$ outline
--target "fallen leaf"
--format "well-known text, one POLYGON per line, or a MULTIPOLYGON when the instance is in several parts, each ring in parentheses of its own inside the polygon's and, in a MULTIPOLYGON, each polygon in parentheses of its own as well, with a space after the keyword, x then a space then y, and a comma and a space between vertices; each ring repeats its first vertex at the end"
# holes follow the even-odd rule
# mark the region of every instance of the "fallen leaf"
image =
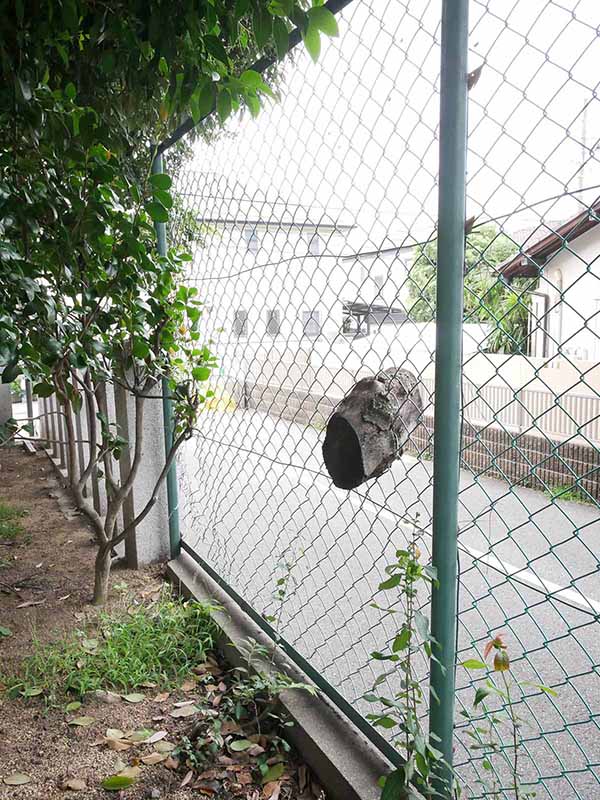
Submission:
POLYGON ((33 697, 41 695, 44 691, 43 688, 32 687, 21 692, 22 696, 27 697, 33 697))
POLYGON ((0 626, 0 637, 8 637, 12 635, 12 632, 10 628, 4 626, 0 626))
POLYGON ((58 598, 58 602, 60 602, 64 601, 70 597, 72 595, 68 594, 58 598))
POLYGON ((246 739, 241 739, 233 741, 229 744, 230 750, 234 752, 240 752, 244 751, 253 746, 252 742, 246 739))
POLYGON ((247 753, 252 756, 257 756, 262 754, 265 752, 265 748, 259 745, 253 743, 252 747, 247 750, 247 753))
POLYGON ((154 765, 165 761, 168 757, 166 753, 153 752, 141 758, 141 762, 147 765, 154 765))
POLYGON ((114 739, 110 738, 105 740, 106 743, 109 749, 116 752, 121 752, 129 749, 132 747, 132 743, 128 741, 124 741, 119 739, 114 739))
POLYGON ((140 686, 146 688, 156 688, 157 684, 156 682, 149 681, 145 681, 140 683, 140 686))
POLYGON ((14 786, 27 784, 31 781, 31 777, 24 773, 13 773, 9 775, 4 777, 3 780, 4 784, 14 786))
POLYGON ((300 793, 304 793, 308 785, 308 768, 304 763, 298 767, 298 785, 300 793))
POLYGON ((284 771, 284 764, 280 762, 270 767, 268 771, 263 775, 262 780, 263 785, 272 782, 276 782, 282 775, 284 771))
POLYGON ((130 731, 126 733, 124 738, 130 742, 137 743, 146 742, 148 738, 152 735, 152 731, 145 729, 130 731))
POLYGON ((160 703, 164 702, 169 698, 170 694, 170 692, 161 692, 163 693, 158 693, 153 699, 154 702, 160 703))
POLYGON ((182 684, 180 689, 184 692, 188 692, 192 691, 196 688, 196 684, 194 681, 190 680, 185 680, 182 684))
POLYGON ((125 777, 135 779, 137 779, 141 773, 142 769, 138 766, 128 766, 121 770, 118 774, 119 777, 125 777))
POLYGON ((135 779, 126 776, 118 775, 114 775, 102 780, 101 787, 108 791, 118 791, 129 787, 135 783, 135 779))
POLYGON ((68 721, 69 726, 74 726, 87 727, 95 722, 95 718, 88 716, 81 716, 83 717, 78 717, 68 721))
POLYGON ((16 606, 17 609, 25 608, 27 607, 40 605, 45 603, 47 601, 44 599, 41 600, 33 601, 27 601, 16 606))
POLYGON ((89 652, 96 650, 100 642, 96 639, 83 639, 81 643, 83 648, 84 649, 89 652))
POLYGON ((180 784, 180 788, 181 788, 189 784, 193 776, 193 770, 189 770, 183 779, 180 784))
POLYGON ((63 790, 78 791, 82 791, 86 789, 86 785, 85 781, 77 778, 67 778, 62 782, 61 787, 63 790))
POLYGON ((195 700, 190 700, 186 701, 181 701, 174 703, 174 707, 176 708, 180 708, 195 704, 195 700))
POLYGON ((154 748, 157 752, 162 754, 164 753, 168 753, 175 749, 176 745, 174 743, 166 741, 161 741, 156 744, 154 748))
POLYGON ((280 781, 274 781, 266 784, 263 788, 263 797, 272 800, 278 800, 280 795, 281 783, 280 781))
POLYGON ((221 730, 221 734, 225 736, 229 734, 239 732, 240 728, 238 724, 231 720, 226 720, 222 722, 221 730))
POLYGON ((82 706, 81 702, 77 701, 73 701, 68 704, 65 708, 65 712, 69 713, 77 710, 82 706))
POLYGON ((107 739, 120 739, 124 738, 124 732, 120 729, 116 729, 108 728, 105 735, 107 739))
POLYGON ((183 718, 191 716, 197 713, 201 710, 194 705, 188 705, 183 707, 174 709, 169 715, 174 718, 183 718))
POLYGON ((179 760, 170 756, 165 760, 164 765, 165 767, 172 770, 175 770, 179 768, 179 760))
POLYGON ((130 703, 136 704, 141 702, 145 700, 146 696, 140 693, 130 693, 132 694, 122 695, 123 699, 130 703))
POLYGON ((237 775, 237 782, 242 785, 248 785, 252 783, 252 778, 251 774, 246 772, 242 772, 237 775))
POLYGON ((167 736, 167 731, 163 730, 154 733, 145 740, 145 744, 152 744, 159 741, 163 739, 167 736))

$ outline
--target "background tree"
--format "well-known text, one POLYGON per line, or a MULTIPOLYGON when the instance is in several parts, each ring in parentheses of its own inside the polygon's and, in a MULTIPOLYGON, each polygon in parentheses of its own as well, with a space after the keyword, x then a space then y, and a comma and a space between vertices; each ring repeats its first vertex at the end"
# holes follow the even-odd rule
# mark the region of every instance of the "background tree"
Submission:
MULTIPOLYGON (((466 236, 465 260, 464 322, 489 324, 492 329, 486 341, 487 349, 492 352, 522 352, 527 338, 530 303, 529 291, 535 286, 531 279, 518 279, 509 284, 497 272, 498 265, 516 254, 518 249, 513 241, 491 224, 478 227, 466 236)), ((420 323, 435 320, 436 299, 437 239, 416 248, 414 261, 409 273, 409 295, 411 302, 408 313, 410 318, 420 323)))
MULTIPOLYGON (((246 67, 259 55, 275 50, 282 59, 288 47, 288 29, 299 26, 312 57, 318 58, 321 32, 336 34, 335 17, 318 3, 310 9, 296 0, 176 0, 62 1, 4 0, 0 5, 0 362, 4 363, 3 383, 23 374, 33 379, 38 397, 56 393, 67 429, 68 477, 77 505, 90 518, 98 542, 94 602, 105 602, 113 549, 150 510, 178 447, 192 433, 199 407, 211 393, 205 384, 215 363, 208 344, 200 342, 197 328, 202 302, 183 282, 183 271, 191 256, 172 250, 163 258, 156 253, 153 223, 168 222, 173 199, 167 174, 150 174, 155 143, 169 134, 188 113, 196 122, 215 106, 219 123, 244 106, 257 115, 263 99, 274 94, 261 75, 246 67), (119 529, 119 512, 131 491, 143 456, 144 408, 165 377, 174 403, 174 441, 153 492, 131 527, 119 529), (135 437, 125 443, 108 419, 107 391, 118 384, 133 396, 135 437), (85 407, 89 422, 90 456, 81 476, 77 475, 74 414, 85 407), (102 519, 84 495, 84 485, 100 463, 106 484, 107 512, 102 519), (131 467, 118 480, 113 466, 126 445, 131 450, 131 467)), ((190 241, 201 234, 188 219, 190 241)))

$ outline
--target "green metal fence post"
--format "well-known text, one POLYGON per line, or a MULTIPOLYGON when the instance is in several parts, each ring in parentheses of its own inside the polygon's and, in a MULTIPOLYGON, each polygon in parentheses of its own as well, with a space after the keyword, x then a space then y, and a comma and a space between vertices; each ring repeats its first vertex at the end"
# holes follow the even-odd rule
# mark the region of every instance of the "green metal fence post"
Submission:
POLYGON ((435 397, 433 513, 433 564, 437 568, 438 582, 432 593, 431 624, 433 636, 440 645, 433 650, 439 661, 431 660, 430 736, 432 745, 442 751, 444 760, 436 769, 436 787, 442 797, 452 797, 451 781, 455 696, 457 544, 460 434, 463 306, 463 273, 465 217, 467 88, 468 0, 444 0, 442 14, 439 194, 437 257, 437 301, 435 397))
MULTIPOLYGON (((166 476, 168 508, 169 530, 170 549, 171 557, 175 558, 179 555, 181 546, 181 539, 179 521, 178 492, 175 461, 173 462, 166 476)), ((163 379, 162 384, 163 404, 163 418, 165 449, 165 457, 173 444, 173 413, 172 402, 170 398, 170 391, 167 380, 163 379)), ((167 255, 166 223, 154 222, 157 239, 157 248, 160 255, 167 255)), ((162 154, 157 154, 154 158, 152 164, 152 174, 163 173, 163 159, 162 154)))

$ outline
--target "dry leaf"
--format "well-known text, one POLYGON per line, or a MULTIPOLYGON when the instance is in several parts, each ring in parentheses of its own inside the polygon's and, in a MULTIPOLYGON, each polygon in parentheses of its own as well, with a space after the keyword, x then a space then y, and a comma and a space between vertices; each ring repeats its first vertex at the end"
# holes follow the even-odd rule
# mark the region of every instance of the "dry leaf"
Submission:
POLYGON ((179 760, 170 756, 165 760, 164 765, 165 767, 172 770, 175 770, 179 768, 179 760))
POLYGON ((138 778, 142 771, 139 766, 129 766, 119 772, 119 776, 124 777, 131 778, 135 779, 138 778))
POLYGON ((155 745, 154 750, 161 754, 170 752, 175 749, 176 745, 174 743, 166 741, 160 741, 155 745))
POLYGON ((185 680, 182 684, 180 689, 184 692, 188 692, 192 691, 196 688, 196 684, 194 681, 190 680, 185 680))
POLYGON ((237 775, 237 782, 242 785, 248 785, 252 783, 252 777, 250 773, 242 772, 237 775))
POLYGON ((281 781, 272 781, 265 784, 263 788, 263 797, 267 800, 278 800, 280 792, 281 786, 281 781))
POLYGON ((18 609, 25 608, 27 607, 40 605, 45 603, 47 601, 44 599, 41 600, 33 601, 27 601, 20 604, 15 607, 18 609))
POLYGON ((31 781, 31 777, 24 773, 20 773, 16 772, 4 777, 3 780, 4 784, 12 786, 24 785, 31 781))
POLYGON ((174 703, 174 707, 176 708, 180 708, 195 704, 195 700, 189 700, 185 701, 181 701, 174 703))
POLYGON ((139 703, 145 700, 146 696, 140 693, 131 693, 126 695, 122 695, 123 699, 130 703, 134 704, 139 703))
POLYGON ((193 770, 189 770, 183 779, 180 784, 180 788, 181 788, 189 784, 193 776, 193 770))
POLYGON ((304 793, 308 785, 308 768, 304 763, 298 767, 298 785, 300 793, 304 793))
POLYGON ((105 690, 96 690, 94 694, 95 698, 102 703, 113 704, 121 701, 121 696, 113 692, 105 690))
POLYGON ((67 599, 72 595, 68 594, 58 598, 58 602, 61 602, 67 599))
POLYGON ((108 728, 105 735, 107 739, 116 739, 116 740, 124 738, 125 734, 121 729, 116 729, 108 728))
POLYGON ((132 747, 132 743, 128 741, 124 741, 119 739, 114 739, 110 738, 105 740, 108 747, 111 751, 119 752, 127 750, 132 747))
POLYGON ((161 703, 166 701, 169 697, 170 696, 170 692, 163 692, 158 694, 153 698, 153 702, 161 703))
POLYGON ((163 730, 154 733, 145 740, 145 744, 152 744, 159 741, 163 739, 167 736, 167 731, 163 730))
POLYGON ((170 712, 170 716, 174 718, 183 718, 191 716, 199 712, 201 710, 194 705, 186 705, 186 706, 174 709, 170 712))
POLYGON ((76 778, 67 778, 62 782, 61 787, 63 790, 78 791, 84 791, 86 788, 86 784, 84 780, 76 778))
POLYGON ((146 765, 154 765, 162 762, 167 759, 167 753, 153 752, 141 758, 141 762, 146 765))
POLYGON ((240 728, 238 724, 231 720, 226 720, 222 722, 221 730, 221 734, 224 736, 233 733, 239 732, 240 728))
POLYGON ((133 743, 138 743, 147 742, 148 738, 152 735, 152 731, 145 729, 131 731, 127 731, 124 738, 133 743))
POLYGON ((85 727, 89 726, 95 722, 95 718, 88 716, 81 716, 68 721, 68 725, 73 726, 85 727))

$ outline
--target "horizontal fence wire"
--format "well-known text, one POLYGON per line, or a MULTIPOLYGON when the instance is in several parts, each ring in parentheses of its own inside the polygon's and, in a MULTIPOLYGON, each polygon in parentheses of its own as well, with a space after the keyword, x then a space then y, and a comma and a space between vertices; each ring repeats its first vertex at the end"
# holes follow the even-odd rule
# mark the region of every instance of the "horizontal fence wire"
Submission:
MULTIPOLYGON (((183 543, 258 614, 276 618, 279 634, 361 715, 374 710, 363 698, 381 671, 370 652, 383 649, 396 632, 396 620, 370 607, 397 548, 404 545, 416 520, 424 559, 431 554, 433 422, 437 409, 434 395, 436 309, 435 304, 440 37, 440 3, 354 1, 339 14, 340 37, 326 41, 317 66, 301 48, 273 71, 280 98, 253 120, 247 113, 233 117, 221 133, 195 139, 192 156, 174 171, 177 198, 168 241, 193 253, 187 278, 205 305, 199 328, 220 363, 195 436, 178 459, 183 543), (323 465, 321 449, 328 417, 357 380, 389 367, 407 368, 417 377, 424 408, 401 459, 384 475, 351 491, 336 489, 323 465), (275 599, 278 579, 288 586, 283 604, 275 599)), ((470 1, 470 79, 463 359, 462 441, 459 504, 459 661, 481 657, 488 639, 502 631, 518 679, 552 687, 556 697, 532 685, 517 706, 522 725, 521 780, 541 798, 590 800, 600 794, 598 581, 600 400, 600 193, 599 13, 594 0, 568 4, 553 0, 470 1)), ((512 742, 500 731, 492 771, 470 735, 470 724, 458 714, 455 755, 457 774, 469 797, 515 797, 510 782, 512 742)), ((457 666, 458 709, 471 712, 476 676, 457 666)), ((417 666, 424 685, 429 678, 426 658, 417 666)), ((386 688, 399 691, 392 675, 386 688)), ((429 597, 418 598, 427 612, 429 597)))

